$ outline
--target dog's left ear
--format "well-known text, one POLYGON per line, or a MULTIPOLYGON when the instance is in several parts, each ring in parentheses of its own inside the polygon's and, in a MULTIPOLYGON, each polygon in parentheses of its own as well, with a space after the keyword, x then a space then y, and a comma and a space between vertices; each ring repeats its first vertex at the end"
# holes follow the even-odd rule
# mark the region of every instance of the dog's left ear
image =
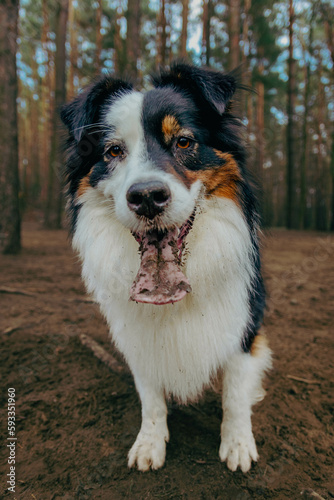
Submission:
POLYGON ((222 116, 237 87, 236 79, 231 74, 224 74, 220 72, 196 67, 181 63, 177 63, 172 65, 169 71, 163 71, 158 75, 152 76, 152 81, 155 87, 161 87, 170 86, 184 90, 186 93, 190 93, 199 105, 209 106, 215 112, 222 116))
POLYGON ((133 88, 131 84, 125 81, 107 75, 94 82, 84 90, 71 102, 63 106, 60 113, 63 123, 68 127, 69 131, 76 141, 79 142, 86 131, 88 127, 100 126, 102 108, 105 101, 111 102, 114 97, 126 92, 130 92, 133 88))

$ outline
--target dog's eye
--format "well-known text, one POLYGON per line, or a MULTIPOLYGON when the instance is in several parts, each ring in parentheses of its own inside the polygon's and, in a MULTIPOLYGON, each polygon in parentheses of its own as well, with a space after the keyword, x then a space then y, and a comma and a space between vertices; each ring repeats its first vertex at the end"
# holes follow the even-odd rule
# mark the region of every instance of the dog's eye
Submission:
POLYGON ((186 149, 189 148, 190 144, 190 140, 188 138, 184 137, 180 137, 177 142, 177 146, 182 149, 186 149))
POLYGON ((123 152, 119 145, 114 145, 113 147, 112 145, 106 153, 113 157, 117 157, 121 156, 123 152))

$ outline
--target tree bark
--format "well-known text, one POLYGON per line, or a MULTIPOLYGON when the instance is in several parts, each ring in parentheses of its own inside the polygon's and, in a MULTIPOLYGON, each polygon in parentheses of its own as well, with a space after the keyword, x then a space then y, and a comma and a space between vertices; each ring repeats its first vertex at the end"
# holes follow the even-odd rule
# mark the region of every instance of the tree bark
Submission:
POLYGON ((181 37, 180 50, 180 54, 179 52, 180 57, 185 59, 187 56, 187 42, 188 24, 189 4, 189 0, 182 0, 182 6, 183 4, 182 13, 182 28, 181 37))
POLYGON ((229 70, 235 69, 240 63, 240 49, 239 45, 240 31, 240 0, 229 0, 229 70))
MULTIPOLYGON (((264 128, 264 101, 265 93, 263 80, 259 79, 256 84, 257 97, 256 106, 256 145, 257 143, 256 152, 256 177, 259 187, 258 198, 259 210, 265 224, 267 224, 264 200, 264 161, 265 151, 264 128)), ((259 60, 258 67, 260 78, 262 77, 264 68, 263 63, 263 48, 259 46, 258 51, 259 60)))
MULTIPOLYGON (((325 5, 322 5, 326 36, 327 36, 327 42, 328 46, 331 56, 333 66, 334 68, 334 32, 333 28, 328 19, 332 19, 333 13, 333 9, 327 11, 325 5)), ((330 172, 331 178, 331 200, 330 207, 331 213, 330 226, 330 230, 334 232, 334 125, 332 122, 331 145, 330 172)), ((332 71, 332 82, 334 82, 333 73, 332 71)))
POLYGON ((289 5, 289 49, 288 72, 288 78, 287 113, 288 117, 287 132, 287 160, 286 183, 287 194, 286 211, 286 225, 288 229, 292 229, 294 222, 293 212, 294 210, 294 202, 293 204, 294 196, 294 130, 293 132, 294 122, 295 96, 295 90, 296 86, 295 79, 295 61, 293 57, 293 30, 294 16, 293 0, 290 0, 289 5))
POLYGON ((61 123, 59 113, 60 108, 66 99, 66 38, 68 15, 68 0, 58 0, 56 14, 56 44, 55 67, 56 80, 55 85, 55 102, 52 120, 52 129, 51 146, 48 179, 48 183, 47 200, 45 214, 45 227, 50 228, 57 229, 61 228, 63 198, 62 193, 62 184, 60 176, 61 171, 62 159, 60 140, 61 123))
POLYGON ((18 87, 16 61, 18 26, 18 16, 19 0, 0 0, 0 79, 1 83, 0 90, 0 149, 1 153, 0 174, 0 253, 17 253, 21 248, 20 229, 19 188, 18 149, 18 132, 17 103, 18 87))
POLYGON ((122 11, 121 3, 119 0, 116 10, 115 28, 114 45, 114 66, 115 72, 121 76, 123 71, 123 47, 120 30, 121 28, 120 21, 121 23, 122 11))
POLYGON ((139 35, 140 29, 140 0, 128 0, 127 21, 127 28, 126 49, 127 61, 126 70, 128 75, 135 80, 138 76, 138 63, 140 52, 140 39, 139 35))
MULTIPOLYGON (((248 33, 249 29, 249 13, 251 6, 251 0, 245 0, 244 5, 243 36, 242 34, 243 42, 242 60, 243 74, 243 84, 247 87, 251 87, 251 78, 249 64, 249 37, 248 33)), ((244 92, 243 99, 243 112, 247 119, 247 129, 248 135, 252 132, 252 96, 250 92, 244 92)))
POLYGON ((202 62, 208 67, 210 67, 211 48, 210 43, 211 26, 212 8, 212 0, 203 0, 203 23, 202 46, 202 62))
POLYGON ((160 0, 160 7, 159 12, 157 18, 157 50, 156 65, 157 67, 161 66, 165 66, 167 62, 167 32, 166 27, 167 29, 166 10, 166 4, 165 0, 160 0))
POLYGON ((101 31, 102 13, 102 0, 97 0, 96 24, 96 46, 95 65, 96 73, 98 76, 101 72, 102 60, 101 62, 102 46, 102 35, 101 31))
POLYGON ((44 65, 45 71, 41 83, 42 88, 41 93, 41 116, 42 127, 41 132, 42 136, 41 141, 41 205, 45 207, 47 198, 47 183, 50 153, 51 123, 51 109, 53 105, 52 92, 54 85, 54 73, 51 65, 52 55, 48 46, 49 20, 49 14, 47 0, 42 0, 42 7, 43 21, 41 42, 45 60, 44 65))
POLYGON ((321 79, 321 63, 319 60, 318 85, 318 95, 317 124, 316 122, 317 130, 317 144, 316 167, 316 180, 315 218, 315 229, 317 230, 324 231, 328 229, 327 224, 327 197, 326 195, 328 191, 328 173, 323 152, 323 145, 322 130, 325 120, 325 97, 324 88, 321 79))
POLYGON ((70 52, 69 56, 70 62, 67 83, 67 96, 68 100, 72 99, 76 95, 75 84, 75 80, 77 76, 78 47, 77 42, 77 35, 76 12, 73 0, 70 0, 69 3, 68 27, 70 42, 70 52))

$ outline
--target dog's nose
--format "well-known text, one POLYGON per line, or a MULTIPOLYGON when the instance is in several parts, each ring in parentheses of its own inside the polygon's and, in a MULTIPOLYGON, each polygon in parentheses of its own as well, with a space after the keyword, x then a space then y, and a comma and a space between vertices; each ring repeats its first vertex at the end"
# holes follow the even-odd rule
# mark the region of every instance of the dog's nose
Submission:
POLYGON ((158 181, 150 181, 146 182, 133 184, 129 189, 126 196, 129 208, 138 215, 148 217, 146 218, 152 219, 157 215, 162 213, 164 209, 168 204, 171 198, 171 194, 168 186, 158 181))

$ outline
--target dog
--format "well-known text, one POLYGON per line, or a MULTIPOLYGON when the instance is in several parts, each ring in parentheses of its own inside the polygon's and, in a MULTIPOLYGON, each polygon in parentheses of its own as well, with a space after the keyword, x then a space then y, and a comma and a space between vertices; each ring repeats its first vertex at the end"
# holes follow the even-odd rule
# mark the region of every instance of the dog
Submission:
POLYGON ((238 85, 233 75, 181 63, 176 63, 151 77, 152 88, 144 92, 136 91, 129 82, 107 75, 92 84, 61 110, 61 117, 69 132, 67 140, 65 174, 67 186, 67 205, 74 248, 82 260, 82 275, 88 292, 93 295, 109 325, 113 341, 132 371, 142 407, 142 425, 128 456, 128 465, 146 471, 164 466, 168 436, 166 399, 171 396, 182 403, 197 399, 218 373, 222 372, 222 396, 223 416, 219 457, 233 472, 239 467, 246 473, 258 458, 251 422, 252 405, 263 398, 262 378, 271 365, 271 353, 265 337, 259 332, 265 305, 265 291, 261 274, 258 232, 259 219, 254 195, 246 168, 246 157, 241 122, 231 112, 231 101, 238 85))

